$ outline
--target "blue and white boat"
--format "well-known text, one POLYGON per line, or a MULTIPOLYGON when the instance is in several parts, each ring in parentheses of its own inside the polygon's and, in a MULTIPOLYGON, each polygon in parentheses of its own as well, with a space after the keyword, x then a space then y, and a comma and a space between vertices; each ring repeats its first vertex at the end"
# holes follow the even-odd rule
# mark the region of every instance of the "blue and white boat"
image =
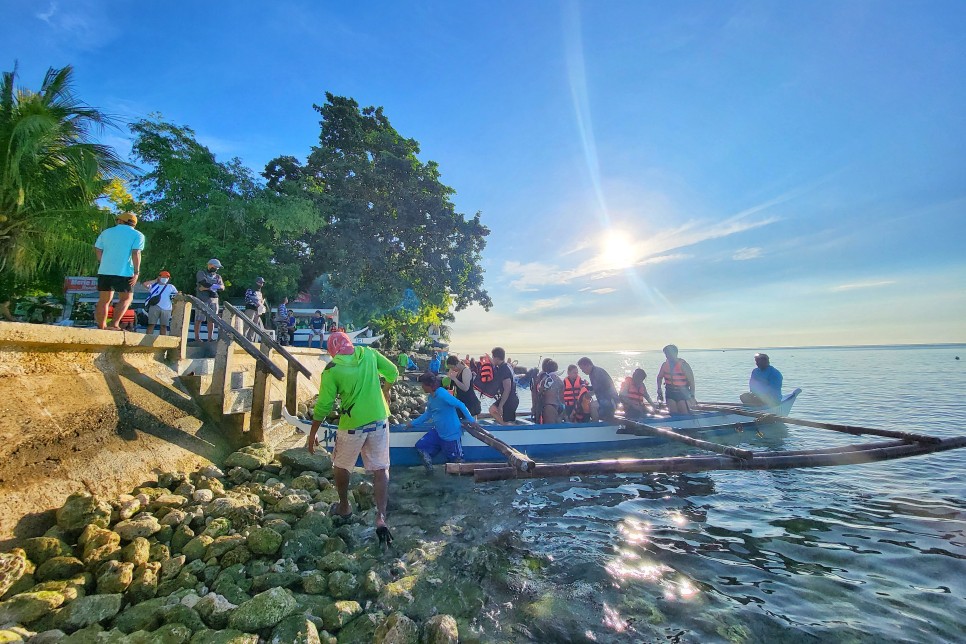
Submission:
MULTIPOLYGON (((622 432, 621 421, 609 422, 538 424, 522 419, 513 425, 499 425, 491 419, 482 419, 478 423, 497 438, 535 460, 572 455, 581 455, 599 451, 619 450, 630 455, 631 451, 669 443, 669 439, 659 436, 643 436, 622 432)), ((673 431, 694 437, 716 436, 755 425, 755 419, 742 415, 724 412, 699 412, 691 415, 669 415, 665 414, 645 415, 634 422, 673 431)), ((393 466, 414 466, 423 464, 414 446, 426 430, 397 425, 390 427, 390 461, 393 466)), ((462 439, 465 462, 501 462, 506 458, 493 448, 465 432, 462 439)), ((802 389, 795 389, 792 393, 785 395, 777 406, 769 407, 734 406, 745 410, 787 417, 802 389)), ((334 427, 319 433, 320 444, 331 450, 334 443, 334 427)), ((304 431, 305 422, 286 415, 287 420, 304 431)))

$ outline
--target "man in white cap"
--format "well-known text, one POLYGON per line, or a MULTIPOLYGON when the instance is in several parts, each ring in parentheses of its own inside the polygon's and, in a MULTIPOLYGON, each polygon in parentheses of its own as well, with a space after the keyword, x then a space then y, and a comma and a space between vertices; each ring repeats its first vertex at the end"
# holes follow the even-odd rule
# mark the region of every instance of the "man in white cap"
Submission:
POLYGON ((116 225, 101 232, 94 245, 95 251, 99 264, 97 277, 99 296, 95 311, 96 322, 99 329, 107 329, 108 309, 116 291, 119 296, 118 304, 115 308, 110 330, 120 330, 120 321, 129 308, 133 298, 133 288, 138 279, 142 252, 145 246, 145 236, 135 229, 138 221, 136 215, 130 212, 121 212, 116 217, 116 225))
MULTIPOLYGON (((262 277, 257 277, 254 286, 246 290, 245 295, 245 306, 244 313, 254 324, 258 329, 264 329, 261 316, 266 310, 265 301, 262 289, 266 280, 262 277)), ((250 340, 255 341, 255 332, 249 327, 246 331, 246 337, 250 340)))
MULTIPOLYGON (((222 278, 217 272, 223 267, 218 259, 213 258, 208 261, 206 269, 198 271, 196 275, 197 291, 197 297, 212 310, 215 316, 219 311, 219 292, 224 289, 224 283, 222 278)), ((200 326, 207 321, 207 341, 213 341, 214 322, 209 316, 199 309, 195 316, 194 336, 196 342, 200 342, 200 326)))

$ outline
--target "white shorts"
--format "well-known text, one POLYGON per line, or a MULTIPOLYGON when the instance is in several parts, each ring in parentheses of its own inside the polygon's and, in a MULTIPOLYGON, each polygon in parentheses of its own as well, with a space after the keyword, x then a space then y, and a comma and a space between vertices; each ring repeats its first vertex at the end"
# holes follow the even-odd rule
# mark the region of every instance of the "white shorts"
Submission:
POLYGON ((163 326, 167 326, 169 325, 172 312, 170 309, 165 310, 160 308, 158 305, 154 305, 149 308, 148 315, 148 325, 154 325, 159 324, 163 326))
POLYGON ((390 463, 390 455, 388 421, 385 419, 362 427, 366 428, 379 423, 378 429, 364 433, 360 427, 351 434, 346 430, 337 430, 333 452, 333 466, 345 470, 351 471, 356 465, 358 458, 361 454, 364 467, 368 472, 389 469, 390 463))

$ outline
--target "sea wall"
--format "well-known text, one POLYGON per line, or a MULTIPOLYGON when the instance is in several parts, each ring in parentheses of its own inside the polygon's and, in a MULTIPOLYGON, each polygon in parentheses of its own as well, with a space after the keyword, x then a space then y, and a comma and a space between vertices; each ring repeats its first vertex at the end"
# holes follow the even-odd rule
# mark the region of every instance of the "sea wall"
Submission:
POLYGON ((139 334, 0 322, 0 499, 0 547, 7 547, 23 539, 40 534, 53 523, 53 509, 61 506, 69 495, 80 490, 109 496, 155 478, 156 471, 193 470, 199 465, 218 462, 239 445, 241 437, 228 435, 204 416, 197 404, 177 380, 178 373, 164 360, 165 351, 178 345, 175 338, 139 334))

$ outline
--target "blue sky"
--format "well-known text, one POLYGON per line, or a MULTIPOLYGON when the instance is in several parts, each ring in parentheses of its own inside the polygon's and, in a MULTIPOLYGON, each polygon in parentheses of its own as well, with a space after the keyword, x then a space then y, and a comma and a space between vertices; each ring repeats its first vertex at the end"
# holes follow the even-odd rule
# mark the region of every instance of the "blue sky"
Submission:
MULTIPOLYGON (((674 342, 683 347, 761 346, 966 341, 966 4, 959 2, 490 2, 350 3, 294 2, 168 3, 2 0, 0 59, 6 70, 18 59, 22 83, 36 88, 47 66, 75 65, 80 97, 128 121, 155 112, 192 128, 217 155, 238 157, 257 170, 279 153, 304 157, 319 134, 313 105, 328 91, 382 106, 399 131, 422 142, 422 159, 437 161, 461 212, 481 211, 492 232, 485 255, 486 283, 496 306, 457 313, 453 346, 475 352, 502 343, 513 351, 647 349, 674 342)), ((126 133, 114 131, 105 139, 126 151, 126 133)))

